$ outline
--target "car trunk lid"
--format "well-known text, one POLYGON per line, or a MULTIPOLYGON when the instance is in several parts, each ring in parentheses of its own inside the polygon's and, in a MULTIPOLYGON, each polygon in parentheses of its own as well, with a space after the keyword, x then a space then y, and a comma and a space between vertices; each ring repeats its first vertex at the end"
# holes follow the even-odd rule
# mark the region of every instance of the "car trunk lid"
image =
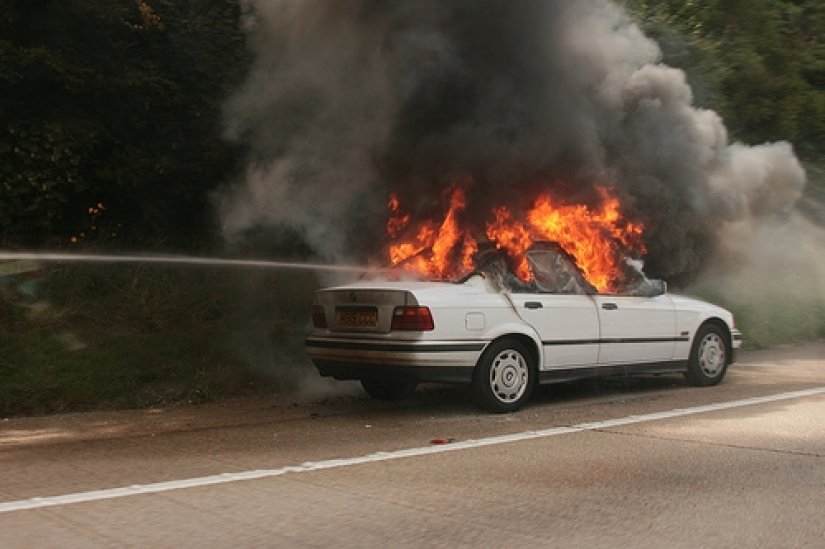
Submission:
POLYGON ((387 333, 391 331, 393 313, 396 307, 408 306, 417 306, 418 303, 412 293, 406 290, 386 289, 332 289, 318 291, 316 295, 317 304, 323 308, 329 330, 333 332, 380 333, 387 333))

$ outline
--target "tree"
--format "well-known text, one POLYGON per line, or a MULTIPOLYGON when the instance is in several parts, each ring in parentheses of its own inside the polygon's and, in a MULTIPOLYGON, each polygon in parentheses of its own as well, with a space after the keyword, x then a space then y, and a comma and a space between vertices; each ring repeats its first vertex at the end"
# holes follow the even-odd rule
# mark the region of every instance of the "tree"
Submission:
POLYGON ((666 62, 688 71, 699 104, 720 111, 734 138, 749 143, 782 140, 791 141, 803 158, 814 160, 822 157, 821 144, 825 138, 825 4, 817 0, 695 0, 688 2, 673 0, 656 1, 632 0, 625 3, 639 18, 646 30, 660 42, 666 62))
POLYGON ((176 2, 171 0, 141 0, 114 2, 102 0, 6 0, 0 12, 0 219, 0 244, 7 245, 65 244, 74 239, 113 239, 128 246, 189 248, 210 241, 214 222, 209 205, 209 193, 234 170, 241 152, 221 139, 220 115, 222 102, 248 64, 243 35, 238 26, 240 11, 237 1, 176 2))

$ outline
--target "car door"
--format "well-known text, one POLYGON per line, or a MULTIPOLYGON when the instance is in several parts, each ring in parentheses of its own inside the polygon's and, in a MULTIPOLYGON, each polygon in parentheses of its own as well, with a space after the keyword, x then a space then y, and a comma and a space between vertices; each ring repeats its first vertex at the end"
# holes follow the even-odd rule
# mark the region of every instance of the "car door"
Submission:
POLYGON ((667 293, 655 296, 629 296, 599 295, 593 296, 598 313, 600 329, 600 349, 598 363, 604 365, 627 363, 652 363, 672 360, 677 338, 676 329, 676 316, 673 303, 667 293))
POLYGON ((544 362, 541 369, 554 369, 597 365, 599 351, 599 319, 595 303, 590 295, 561 295, 537 293, 513 293, 508 295, 518 315, 535 329, 541 338, 544 352, 544 362))
POLYGON ((558 369, 593 366, 597 364, 599 352, 599 316, 592 295, 592 289, 562 250, 555 247, 527 252, 526 256, 533 278, 529 285, 531 291, 514 291, 509 295, 518 314, 537 331, 542 340, 544 360, 541 369, 558 369))

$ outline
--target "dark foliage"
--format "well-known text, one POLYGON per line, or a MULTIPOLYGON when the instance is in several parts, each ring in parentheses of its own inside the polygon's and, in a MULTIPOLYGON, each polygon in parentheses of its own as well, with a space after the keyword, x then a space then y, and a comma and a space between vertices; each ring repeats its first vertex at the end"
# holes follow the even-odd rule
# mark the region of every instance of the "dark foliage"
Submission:
POLYGON ((679 0, 629 0, 624 3, 637 15, 648 33, 659 41, 666 63, 687 70, 699 105, 717 110, 723 117, 734 138, 750 144, 781 140, 791 141, 803 159, 821 161, 824 157, 821 145, 825 140, 825 4, 819 0, 701 0, 686 2, 679 0))
POLYGON ((239 6, 232 0, 199 1, 143 0, 113 2, 96 0, 4 0, 0 13, 0 245, 61 247, 73 241, 105 240, 108 245, 190 249, 207 244, 216 234, 208 194, 235 168, 240 152, 220 138, 220 111, 222 102, 246 67, 244 39, 238 26, 239 6))

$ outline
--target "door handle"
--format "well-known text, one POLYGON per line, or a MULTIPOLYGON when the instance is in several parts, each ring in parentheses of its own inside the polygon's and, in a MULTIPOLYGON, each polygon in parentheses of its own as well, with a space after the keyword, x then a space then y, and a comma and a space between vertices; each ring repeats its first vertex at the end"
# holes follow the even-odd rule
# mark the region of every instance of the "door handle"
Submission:
POLYGON ((528 309, 539 309, 543 307, 542 303, 541 302, 531 301, 527 301, 529 302, 525 302, 525 307, 528 309))
POLYGON ((602 303, 601 307, 606 310, 617 310, 618 308, 617 304, 612 302, 602 303))

